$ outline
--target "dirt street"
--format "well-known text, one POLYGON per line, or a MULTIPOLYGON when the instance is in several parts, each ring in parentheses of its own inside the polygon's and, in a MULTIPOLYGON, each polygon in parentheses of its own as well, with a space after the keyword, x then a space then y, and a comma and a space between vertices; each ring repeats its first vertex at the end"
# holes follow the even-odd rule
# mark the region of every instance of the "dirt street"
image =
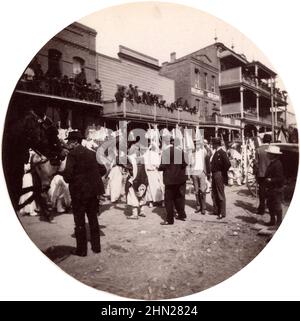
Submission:
POLYGON ((165 208, 146 208, 146 217, 141 217, 137 220, 128 220, 125 202, 121 202, 116 205, 106 204, 102 206, 99 222, 101 230, 101 242, 102 250, 101 254, 94 254, 89 248, 88 257, 78 257, 70 254, 70 250, 75 246, 75 240, 72 236, 74 226, 72 213, 63 214, 56 217, 57 224, 42 223, 38 217, 25 216, 20 218, 25 229, 35 244, 63 270, 80 281, 92 287, 124 297, 138 299, 166 299, 180 297, 196 293, 208 288, 228 278, 240 270, 259 254, 272 236, 258 235, 258 231, 262 229, 272 235, 273 231, 268 230, 263 224, 269 220, 268 213, 263 216, 254 214, 256 199, 250 196, 245 186, 226 187, 227 203, 227 218, 220 221, 212 214, 211 197, 207 196, 208 208, 208 214, 204 215, 194 213, 195 202, 193 193, 187 193, 186 209, 187 221, 175 221, 174 225, 161 227, 160 223, 164 214, 165 208))

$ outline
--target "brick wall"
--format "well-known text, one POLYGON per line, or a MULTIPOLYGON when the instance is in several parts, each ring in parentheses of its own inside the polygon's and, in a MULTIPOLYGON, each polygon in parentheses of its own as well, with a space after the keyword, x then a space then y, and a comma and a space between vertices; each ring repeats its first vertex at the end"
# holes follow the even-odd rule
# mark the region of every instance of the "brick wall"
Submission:
POLYGON ((62 76, 66 75, 69 77, 74 77, 73 70, 73 57, 79 57, 83 59, 85 63, 84 65, 88 83, 94 83, 96 76, 96 64, 95 41, 96 33, 91 31, 92 29, 88 28, 84 29, 80 24, 75 23, 63 30, 54 37, 40 50, 36 56, 38 61, 41 65, 43 72, 46 73, 48 69, 48 53, 49 49, 54 49, 60 51, 62 55, 60 64, 61 68, 62 76))

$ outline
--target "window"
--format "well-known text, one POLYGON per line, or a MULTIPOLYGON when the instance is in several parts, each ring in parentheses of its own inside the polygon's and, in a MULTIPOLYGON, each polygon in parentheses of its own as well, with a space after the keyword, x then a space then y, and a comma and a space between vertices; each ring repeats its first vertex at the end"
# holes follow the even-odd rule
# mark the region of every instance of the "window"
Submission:
POLYGON ((49 49, 48 54, 48 67, 47 76, 51 78, 56 77, 60 78, 61 76, 61 65, 60 67, 61 60, 61 56, 62 56, 61 52, 55 49, 49 49))
POLYGON ((207 73, 204 73, 204 89, 207 90, 208 88, 208 82, 207 73))
POLYGON ((206 118, 208 115, 208 103, 209 102, 205 101, 204 110, 204 117, 206 118))
POLYGON ((199 89, 200 87, 201 89, 200 80, 200 72, 198 68, 195 68, 195 83, 194 87, 199 89))
POLYGON ((211 91, 214 92, 215 92, 216 88, 216 79, 214 75, 212 75, 212 84, 211 91))
POLYGON ((196 99, 195 103, 196 101, 196 107, 198 112, 200 109, 200 101, 201 100, 197 99, 196 99))
POLYGON ((84 69, 85 62, 82 58, 78 57, 73 57, 73 74, 76 75, 80 73, 82 69, 83 67, 84 69))

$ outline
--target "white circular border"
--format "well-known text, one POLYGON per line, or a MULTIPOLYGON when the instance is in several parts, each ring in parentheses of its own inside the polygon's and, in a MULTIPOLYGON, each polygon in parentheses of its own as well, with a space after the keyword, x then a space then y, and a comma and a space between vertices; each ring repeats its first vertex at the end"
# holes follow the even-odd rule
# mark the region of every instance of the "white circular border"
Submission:
MULTIPOLYGON (((12 209, 1 169, 0 195, 1 199, 0 228, 0 251, 1 255, 0 274, 0 300, 122 300, 122 298, 90 288, 75 280, 46 258, 31 241, 19 223, 12 209)), ((9 100, 18 79, 27 64, 44 43, 67 25, 85 16, 108 6, 130 2, 105 0, 83 1, 54 0, 47 2, 36 0, 23 1, 11 0, 0 2, 1 51, 0 106, 1 141, 4 120, 9 100)), ((241 1, 236 0, 182 1, 175 0, 166 2, 188 5, 214 15, 238 29, 256 44, 269 59, 283 80, 295 109, 300 105, 299 92, 298 62, 299 46, 297 34, 300 27, 297 1, 291 0, 273 2, 257 0, 251 0, 247 6, 241 1)), ((300 234, 298 230, 300 226, 300 216, 297 209, 300 204, 298 185, 287 216, 278 232, 260 255, 238 273, 220 284, 198 294, 177 299, 187 300, 298 300, 300 296, 300 263, 299 254, 300 234)), ((299 124, 299 115, 296 116, 299 124)))

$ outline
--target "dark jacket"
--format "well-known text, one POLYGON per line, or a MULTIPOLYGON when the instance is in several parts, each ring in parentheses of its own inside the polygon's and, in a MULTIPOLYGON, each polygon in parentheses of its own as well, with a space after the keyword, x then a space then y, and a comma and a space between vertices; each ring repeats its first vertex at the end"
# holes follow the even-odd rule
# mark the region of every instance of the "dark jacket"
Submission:
POLYGON ((158 169, 159 171, 163 171, 163 181, 165 185, 170 185, 181 184, 185 183, 187 179, 186 172, 185 172, 187 164, 185 161, 184 154, 182 150, 177 148, 174 148, 174 146, 171 146, 164 150, 162 154, 162 162, 158 169), (179 158, 178 163, 176 157, 173 156, 176 155, 180 155, 181 153, 181 163, 179 158), (174 162, 176 161, 177 163, 174 162))
POLYGON ((265 177, 268 179, 269 178, 271 179, 270 183, 267 179, 266 184, 266 185, 268 189, 278 188, 282 188, 284 183, 284 178, 283 167, 281 162, 279 159, 275 159, 277 160, 272 161, 267 168, 265 177))
POLYGON ((218 149, 214 154, 211 161, 211 172, 212 174, 216 172, 221 172, 224 180, 224 182, 226 185, 228 181, 228 177, 227 173, 229 169, 231 166, 231 164, 228 157, 226 153, 223 149, 218 149))
POLYGON ((66 168, 62 174, 65 180, 69 185, 70 192, 72 199, 87 199, 99 195, 104 194, 104 188, 102 180, 102 176, 106 174, 106 169, 104 165, 98 163, 96 159, 96 153, 80 145, 72 150, 68 155, 66 164, 66 168))
POLYGON ((270 162, 269 158, 266 152, 266 149, 270 146, 268 145, 261 145, 261 146, 257 148, 255 156, 256 158, 256 176, 259 177, 265 177, 266 170, 270 162))

